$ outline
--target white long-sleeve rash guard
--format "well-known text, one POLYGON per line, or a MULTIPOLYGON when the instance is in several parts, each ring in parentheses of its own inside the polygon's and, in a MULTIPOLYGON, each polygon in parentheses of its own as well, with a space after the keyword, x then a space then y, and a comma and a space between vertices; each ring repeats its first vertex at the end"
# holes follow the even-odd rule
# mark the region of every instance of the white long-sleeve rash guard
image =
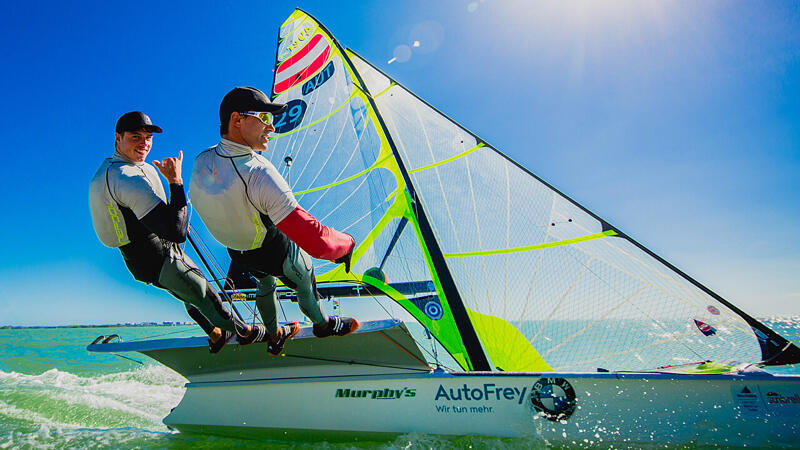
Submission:
POLYGON ((354 246, 354 239, 348 235, 321 224, 298 204, 285 180, 269 161, 246 146, 222 138, 219 144, 200 153, 195 161, 190 182, 190 196, 192 204, 215 239, 229 248, 242 251, 257 249, 275 233, 274 226, 313 257, 332 261, 346 255, 354 246))

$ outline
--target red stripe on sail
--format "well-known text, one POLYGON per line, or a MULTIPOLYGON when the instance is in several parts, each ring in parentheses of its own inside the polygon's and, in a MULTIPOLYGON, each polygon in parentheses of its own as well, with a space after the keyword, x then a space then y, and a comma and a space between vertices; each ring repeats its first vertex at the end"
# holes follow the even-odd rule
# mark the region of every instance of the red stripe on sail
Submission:
POLYGON ((296 62, 306 56, 322 38, 322 34, 315 34, 311 39, 302 49, 280 64, 276 70, 276 75, 283 71, 287 69, 296 62))
POLYGON ((328 46, 321 55, 314 60, 310 65, 300 70, 299 72, 283 81, 275 86, 275 93, 279 94, 305 81, 324 65, 330 54, 330 47, 328 46))

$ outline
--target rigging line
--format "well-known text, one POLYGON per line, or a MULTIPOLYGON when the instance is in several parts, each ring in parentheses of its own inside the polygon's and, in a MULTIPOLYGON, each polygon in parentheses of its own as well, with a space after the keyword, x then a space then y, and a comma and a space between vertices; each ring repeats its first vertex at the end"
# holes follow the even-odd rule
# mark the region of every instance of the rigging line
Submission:
MULTIPOLYGON (((325 171, 326 167, 332 156, 338 152, 338 146, 346 129, 349 124, 346 120, 342 125, 335 141, 330 147, 330 151, 324 161, 322 161, 316 174, 312 178, 308 184, 313 186, 321 174, 325 171)), ((358 146, 356 146, 347 162, 337 175, 335 178, 341 175, 341 174, 347 166, 358 148, 358 146)), ((309 209, 313 209, 314 205, 326 194, 322 194, 314 204, 309 207, 309 209)), ((318 146, 323 137, 321 132, 317 145, 318 146)))
POLYGON ((355 174, 343 179, 333 182, 329 184, 307 189, 305 190, 295 192, 295 195, 300 195, 320 190, 329 188, 347 182, 364 175, 368 173, 372 170, 376 168, 380 165, 385 161, 391 157, 391 154, 388 154, 383 157, 375 161, 372 165, 365 169, 355 174))
MULTIPOLYGON (((478 206, 475 197, 475 189, 472 180, 470 167, 468 158, 464 160, 466 171, 474 215, 475 224, 475 228, 477 232, 478 244, 479 249, 483 249, 482 238, 478 214, 478 206)), ((480 259, 483 273, 487 299, 491 298, 488 281, 489 281, 488 275, 486 271, 486 257, 480 259)))
MULTIPOLYGON (((506 206, 507 204, 506 213, 506 247, 510 247, 510 205, 511 201, 510 196, 510 176, 507 163, 504 164, 506 183, 506 206)), ((505 258, 504 284, 503 307, 503 316, 507 318, 508 292, 509 258, 508 253, 505 258)))
MULTIPOLYGON (((388 120, 391 124, 393 129, 397 129, 397 125, 394 119, 394 110, 387 104, 387 109, 391 113, 387 115, 388 120)), ((398 145, 398 153, 402 150, 405 154, 405 145, 402 136, 397 136, 396 141, 398 145)), ((419 128, 423 130, 423 134, 427 137, 423 123, 421 117, 417 111, 416 116, 420 123, 419 128)), ((442 189, 442 195, 445 203, 445 207, 449 214, 449 205, 447 204, 447 200, 444 195, 444 191, 442 189)), ((406 262, 405 267, 407 275, 411 273, 410 263, 406 262)), ((431 220, 431 226, 433 229, 435 234, 438 234, 437 227, 435 223, 431 220)), ((431 272, 431 268, 426 267, 428 262, 423 262, 428 272, 431 272)), ((416 205, 414 205, 414 209, 413 214, 417 217, 416 205)), ((458 239, 457 234, 455 236, 457 241, 458 239)), ((440 186, 441 188, 441 180, 439 180, 440 186)), ((437 176, 438 178, 438 171, 437 176)), ((452 217, 451 222, 452 224, 452 217)))
POLYGON ((377 296, 373 296, 374 301, 387 313, 387 315, 393 319, 396 319, 395 315, 388 311, 381 302, 380 302, 378 297, 377 296))
POLYGON ((379 203, 376 207, 369 211, 365 214, 351 223, 351 224, 344 228, 340 229, 340 231, 345 232, 357 224, 361 221, 368 217, 377 210, 383 207, 384 206, 383 202, 379 203))
MULTIPOLYGON (((578 250, 573 247, 566 247, 564 251, 566 255, 572 257, 578 264, 585 264, 585 268, 599 281, 605 285, 620 298, 624 297, 622 293, 609 284, 606 280, 593 270, 589 265, 594 260, 599 262, 598 258, 593 255, 584 263, 577 259, 574 254, 578 250)), ((647 312, 640 307, 636 303, 632 303, 633 307, 637 309, 642 316, 648 319, 657 327, 666 333, 670 333, 671 330, 667 329, 660 321, 654 318, 647 312)), ((689 352, 694 353, 697 357, 701 357, 699 353, 698 353, 685 342, 676 340, 676 344, 680 345, 687 349, 689 352)), ((553 350, 551 348, 546 354, 553 350)), ((640 290, 644 289, 644 285, 640 290)))
MULTIPOLYGON (((418 347, 436 360, 438 365, 444 367, 449 370, 453 370, 450 367, 444 366, 438 361, 438 356, 432 353, 425 348, 412 334, 411 336, 418 345, 418 347)), ((389 312, 384 306, 378 296, 372 297, 378 305, 385 311, 390 318, 396 319, 395 315, 389 312)), ((427 329, 424 324, 420 323, 423 328, 425 328, 426 332, 431 333, 427 329)), ((397 303, 392 300, 391 305, 393 305, 397 303)), ((424 363, 430 367, 430 365, 426 362, 424 363)), ((435 342, 434 345, 434 353, 435 351, 435 342)), ((434 339, 428 339, 432 341, 434 339)), ((403 297, 407 300, 409 299, 403 297)))
POLYGON ((278 300, 278 304, 280 308, 284 318, 284 323, 288 323, 288 319, 283 305, 283 302, 279 301, 278 300))
MULTIPOLYGON (((456 246, 460 251, 461 245, 457 229, 454 222, 447 196, 444 189, 444 183, 442 182, 441 175, 437 167, 435 172, 449 222, 452 227, 452 235, 456 242, 456 246)), ((431 159, 435 159, 427 129, 420 113, 418 106, 414 106, 414 111, 416 118, 419 123, 418 127, 421 131, 427 145, 427 149, 431 159)), ((408 155, 406 151, 406 146, 403 142, 402 136, 396 136, 396 140, 398 144, 398 153, 402 150, 408 160, 408 155)), ((391 112, 388 117, 394 129, 398 128, 394 120, 395 112, 392 108, 388 108, 391 112)), ((473 298, 477 298, 470 277, 465 277, 473 298)), ((435 235, 441 236, 438 230, 438 227, 435 221, 429 220, 435 235)), ((464 273, 469 273, 466 262, 462 261, 464 273)), ((418 193, 420 201, 423 199, 422 194, 418 193)), ((415 216, 418 213, 414 211, 415 216)))
MULTIPOLYGON (((656 290, 668 298, 685 305, 692 309, 705 310, 703 307, 709 303, 709 299, 703 298, 697 298, 699 294, 690 292, 695 299, 699 300, 698 304, 694 303, 683 297, 667 290, 666 288, 645 279, 600 256, 590 253, 586 249, 579 247, 571 247, 602 262, 607 265, 656 290)), ((617 251, 627 256, 641 265, 643 265, 645 270, 651 270, 657 273, 667 280, 669 285, 676 285, 681 287, 680 291, 687 291, 688 286, 684 286, 660 272, 624 252, 621 248, 609 242, 604 241, 612 250, 617 251)), ((746 334, 752 334, 752 328, 739 316, 725 312, 726 318, 721 321, 746 334)))
POLYGON ((427 165, 417 168, 409 170, 409 173, 414 173, 423 171, 446 164, 464 157, 485 146, 482 142, 467 150, 445 159, 444 160, 427 165))
POLYGON ((430 369, 432 369, 427 363, 427 362, 421 360, 411 353, 408 350, 386 335, 381 331, 377 331, 377 333, 393 344, 399 348, 404 352, 410 356, 417 361, 426 366, 430 369))
MULTIPOLYGON (((615 357, 617 357, 633 353, 672 341, 676 338, 685 337, 693 333, 693 330, 685 333, 669 337, 652 343, 628 350, 620 352, 604 355, 595 359, 580 361, 573 361, 573 363, 565 366, 554 367, 553 371, 561 371, 568 368, 596 362, 615 357)), ((698 354, 697 356, 702 359, 698 354)))
MULTIPOLYGON (((307 146, 304 145, 305 141, 311 133, 309 132, 305 132, 297 135, 293 138, 298 149, 298 159, 301 155, 299 150, 310 149, 310 153, 302 159, 304 159, 304 163, 300 172, 297 176, 298 181, 302 178, 306 169, 312 160, 319 144, 327 128, 328 121, 327 119, 333 114, 330 113, 314 123, 320 122, 320 120, 324 120, 324 124, 318 135, 316 144, 307 146)), ((311 111, 307 112, 310 118, 315 113, 318 106, 322 104, 319 94, 319 89, 313 94, 314 100, 314 105, 311 111)), ((298 131, 296 129, 291 131, 298 131)), ((310 127, 313 124, 309 124, 310 127)))
MULTIPOLYGON (((361 117, 365 122, 365 128, 359 137, 355 127, 355 120, 353 120, 352 129, 356 136, 356 143, 350 156, 338 174, 334 178, 334 180, 338 180, 352 161, 355 155, 360 152, 362 139, 366 134, 366 123, 367 119, 362 112, 361 117)), ((328 187, 331 187, 366 173, 376 166, 377 162, 366 169, 358 173, 339 182, 334 182, 328 185, 316 188, 306 190, 305 192, 310 192, 328 187)), ((343 125, 342 129, 342 133, 336 143, 333 147, 335 148, 341 138, 342 134, 349 123, 347 120, 343 125)), ((319 176, 319 172, 316 177, 308 184, 312 186, 319 176)), ((373 155, 376 159, 380 152, 380 143, 378 146, 378 155, 373 155)))
MULTIPOLYGON (((434 350, 433 352, 421 345, 419 340, 415 339, 415 341, 419 346, 420 350, 427 354, 427 356, 433 359, 436 363, 438 367, 443 367, 449 371, 453 371, 453 369, 445 365, 440 362, 438 356, 434 350)), ((432 347, 435 348, 435 344, 432 344, 432 347)), ((430 367, 430 364, 427 365, 430 367)))
MULTIPOLYGON (((348 160, 344 165, 340 172, 336 176, 337 179, 344 171, 353 159, 356 153, 360 146, 360 142, 359 142, 356 147, 355 147, 348 160)), ((314 202, 309 208, 310 210, 326 196, 326 194, 331 191, 325 190, 314 202)), ((310 184, 314 185, 313 184, 316 179, 319 175, 319 172, 316 177, 312 180, 310 184)), ((336 185, 340 183, 338 183, 333 183, 330 185, 336 185)), ((342 131, 343 132, 344 131, 344 127, 343 126, 342 131)), ((321 167, 320 172, 320 174, 322 169, 321 167)), ((334 149, 335 147, 336 143, 335 145, 334 143, 334 149)), ((338 145, 338 141, 337 139, 337 143, 338 145)), ((317 190, 319 189, 315 189, 313 190, 317 190)), ((327 164, 327 159, 326 162, 327 164)))
MULTIPOLYGON (((330 112, 320 120, 325 120, 324 126, 320 131, 316 143, 311 147, 312 151, 307 158, 305 163, 300 173, 297 177, 298 181, 302 176, 309 163, 313 158, 313 156, 319 147, 320 143, 325 135, 325 131, 328 125, 328 120, 334 114, 343 106, 351 101, 355 94, 356 90, 351 90, 350 94, 346 101, 341 106, 330 112)), ((317 90, 315 96, 316 101, 315 106, 322 103, 319 99, 321 91, 317 90)), ((299 144, 302 148, 303 143, 310 133, 303 133, 303 140, 299 144)), ((337 139, 337 144, 343 133, 346 123, 346 120, 337 139)), ((326 160, 327 161, 333 153, 335 149, 335 144, 331 147, 331 151, 326 160)), ((335 90, 333 94, 336 95, 337 91, 335 90)), ((313 184, 313 181, 308 185, 313 184)), ((314 123, 320 122, 318 121, 314 123)), ((316 180, 315 176, 314 180, 316 180)))
POLYGON ((341 207, 345 205, 345 204, 361 187, 369 178, 364 178, 344 199, 323 217, 318 221, 322 222, 335 212, 341 207))
MULTIPOLYGON (((188 225, 188 231, 193 234, 196 238, 195 240, 202 251, 208 255, 209 255, 209 259, 213 268, 221 273, 221 269, 214 258, 208 247, 199 235, 191 224, 188 225)), ((210 274, 213 278, 214 274, 213 273, 210 274)))
POLYGON ((244 320, 238 310, 233 303, 232 299, 225 291, 223 287, 215 276, 205 258, 203 254, 201 253, 192 236, 193 233, 187 233, 187 239, 191 245, 195 252, 201 260, 201 261, 209 272, 220 292, 220 295, 230 304, 232 309, 236 315, 240 320, 244 320))
POLYGON ((401 218, 384 255, 381 260, 379 266, 379 270, 382 271, 387 260, 390 255, 395 247, 399 238, 401 234, 408 222, 408 218, 404 216, 401 218))
MULTIPOLYGON (((378 131, 379 125, 371 121, 372 118, 368 111, 371 109, 365 107, 361 114, 365 124, 365 128, 362 134, 366 134, 367 127, 367 123, 371 124, 371 130, 373 130, 378 137, 379 143, 378 150, 378 154, 373 156, 376 160, 375 166, 382 163, 393 156, 390 150, 383 158, 378 159, 378 158, 383 150, 383 144, 388 143, 388 139, 384 140, 381 140, 381 133, 378 131)), ((381 188, 381 192, 385 198, 388 197, 386 190, 387 183, 385 178, 389 177, 394 184, 397 184, 394 171, 387 169, 390 173, 386 174, 382 171, 377 171, 377 177, 380 184, 377 188, 381 188)), ((369 99, 370 97, 377 107, 377 103, 375 101, 375 97, 371 97, 367 91, 356 83, 356 87, 369 99)), ((373 112, 377 122, 378 113, 377 109, 373 112)), ((392 195, 396 195, 397 188, 395 188, 392 195)), ((389 89, 387 88, 381 94, 389 89)))
MULTIPOLYGON (((438 165, 435 162, 432 166, 435 170, 436 177, 442 196, 447 213, 449 222, 452 227, 452 235, 455 239, 457 249, 460 250, 462 249, 458 231, 452 215, 447 195, 445 193, 444 185, 438 165)), ((428 152, 432 160, 436 159, 427 130, 420 111, 421 106, 417 105, 414 108, 415 115, 420 124, 419 129, 421 129, 424 137, 428 152)), ((472 282, 472 278, 467 275, 466 280, 473 299, 478 298, 475 291, 475 287, 472 282)), ((441 235, 438 231, 438 227, 434 220, 430 220, 435 235, 441 235)), ((465 274, 469 274, 469 269, 465 260, 462 260, 463 270, 465 274)), ((418 193, 421 202, 423 199, 423 193, 418 193)), ((401 142, 401 147, 405 153, 405 146, 401 142)), ((392 121, 394 125, 393 114, 392 114, 392 121)))
POLYGON ((541 356, 543 357, 569 342, 570 342, 600 322, 610 315, 624 304, 627 303, 644 290, 646 286, 641 286, 638 290, 619 303, 602 315, 581 329, 566 338, 560 343, 544 352, 541 356))
MULTIPOLYGON (((680 283, 672 277, 665 275, 664 271, 659 270, 651 265, 632 255, 615 244, 613 240, 604 240, 605 244, 618 252, 626 256, 643 267, 646 270, 664 280, 669 284, 672 285, 691 297, 693 297, 702 304, 708 303, 707 299, 702 297, 699 292, 691 290, 688 285, 680 283)), ((608 264, 629 275, 643 283, 650 284, 670 297, 674 297, 672 293, 668 292, 659 286, 652 283, 639 276, 627 271, 616 265, 609 262, 603 258, 596 258, 603 260, 608 264)), ((585 232, 592 231, 575 220, 574 225, 585 232)), ((666 268, 668 273, 675 273, 663 264, 661 266, 666 268)))
MULTIPOLYGON (((439 282, 439 287, 449 298, 448 303, 454 318, 456 327, 464 342, 462 348, 467 352, 464 361, 465 368, 476 370, 486 370, 490 369, 487 358, 481 346, 475 330, 469 319, 467 311, 449 268, 443 256, 433 229, 401 156, 374 99, 368 98, 369 102, 382 133, 394 154, 399 172, 394 174, 402 176, 407 188, 405 194, 413 200, 415 212, 419 220, 418 227, 420 241, 426 249, 429 257, 429 263, 432 265, 439 282)), ((345 57, 346 62, 350 65, 359 83, 363 85, 363 81, 350 60, 345 57)))
MULTIPOLYGON (((196 239, 203 252, 208 255, 209 258, 216 271, 221 275, 225 272, 212 253, 210 248, 191 225, 189 225, 189 229, 196 239)), ((221 294, 223 301, 227 300, 237 316, 244 322, 244 319, 233 303, 233 299, 225 294, 221 294)), ((255 319, 256 315, 254 309, 246 302, 242 302, 246 310, 255 319)), ((230 282, 231 287, 236 291, 235 287, 230 279, 225 276, 226 283, 230 282)), ((209 271, 214 281, 217 281, 213 272, 209 271)))
POLYGON ((563 302, 580 280, 587 269, 587 265, 584 265, 579 274, 575 278, 572 283, 551 310, 549 314, 542 324, 540 328, 534 336, 534 337, 528 341, 532 344, 533 346, 539 335, 547 326, 550 322, 555 313, 563 302))
MULTIPOLYGON (((624 298, 624 295, 616 289, 601 276, 589 267, 590 261, 596 261, 600 262, 600 260, 592 255, 586 262, 586 269, 599 281, 604 284, 615 294, 620 298, 624 298)), ((643 317, 648 319, 664 332, 668 333, 671 331, 666 328, 656 319, 649 313, 641 308, 637 303, 632 303, 633 306, 643 317)), ((578 264, 582 264, 582 262, 576 258, 574 254, 577 250, 573 247, 567 247, 565 250, 565 254, 573 258, 578 264)), ((701 356, 695 352, 684 343, 679 343, 699 357, 701 356)), ((646 284, 643 288, 648 286, 646 284)))
MULTIPOLYGON (((520 317, 524 317, 531 302, 531 297, 542 266, 542 263, 544 258, 545 252, 538 252, 539 256, 536 269, 531 280, 525 300, 523 304, 523 310, 520 317)), ((551 204, 548 223, 553 223, 553 214, 555 210, 556 200, 556 195, 554 191, 551 196, 551 204)), ((543 240, 547 240, 550 236, 550 227, 545 227, 545 230, 543 240)))
MULTIPOLYGON (((702 304, 707 304, 709 300, 701 295, 699 290, 694 291, 689 288, 690 284, 680 283, 672 277, 667 276, 664 272, 659 270, 651 265, 627 252, 626 251, 610 242, 607 243, 607 244, 643 267, 647 271, 656 275, 660 278, 664 280, 669 284, 693 298, 702 304)), ((680 276, 670 269, 662 264, 662 267, 665 267, 667 272, 680 276)), ((672 296, 670 293, 666 295, 672 296)), ((661 290, 665 292, 664 290, 659 288, 661 290)))
MULTIPOLYGON (((192 227, 191 229, 193 234, 196 238, 197 243, 198 242, 201 249, 208 257, 211 263, 214 268, 221 276, 224 272, 221 266, 216 259, 208 246, 204 241, 192 227)), ((212 272, 211 277, 215 276, 212 272)))
MULTIPOLYGON (((683 283, 679 283, 675 278, 667 275, 661 270, 632 255, 610 241, 605 241, 605 244, 617 252, 627 257, 632 261, 638 264, 646 271, 657 276, 657 278, 662 279, 667 285, 671 285, 679 291, 697 300, 700 304, 704 304, 708 303, 708 299, 702 297, 699 292, 689 289, 689 285, 683 283)), ((616 268, 641 282, 649 284, 666 295, 680 301, 687 302, 679 295, 677 296, 657 284, 648 281, 640 276, 620 267, 602 258, 598 258, 603 260, 609 265, 616 268)), ((667 267, 665 267, 667 273, 674 273, 667 267)), ((686 302, 693 307, 698 307, 696 305, 686 302)))
POLYGON ((607 231, 590 235, 565 240, 527 246, 503 249, 470 252, 450 253, 444 253, 445 258, 495 255, 511 253, 523 252, 542 249, 569 245, 616 235, 618 234, 613 230, 607 230, 607 231))

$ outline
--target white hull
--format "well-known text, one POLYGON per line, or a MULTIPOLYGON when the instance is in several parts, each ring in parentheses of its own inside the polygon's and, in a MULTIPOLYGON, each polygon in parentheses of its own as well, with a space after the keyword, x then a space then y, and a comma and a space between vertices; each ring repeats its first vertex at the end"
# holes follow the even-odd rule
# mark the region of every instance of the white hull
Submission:
MULTIPOLYGON (((461 374, 434 373, 418 375, 326 378, 316 379, 189 383, 183 400, 163 421, 178 430, 242 434, 302 437, 310 430, 324 431, 327 437, 340 430, 348 440, 361 433, 366 436, 415 432, 449 435, 477 435, 540 438, 552 443, 594 442, 667 443, 797 446, 800 439, 800 377, 744 376, 729 375, 605 374, 570 373, 556 374, 461 374), (574 413, 560 420, 551 420, 531 406, 531 389, 544 378, 562 378, 555 384, 574 388, 574 413), (343 396, 355 392, 363 393, 364 397, 343 396)), ((563 398, 563 392, 556 386, 555 393, 563 398)))
POLYGON ((272 438, 342 440, 385 438, 412 432, 446 435, 480 435, 541 440, 556 444, 626 443, 693 444, 797 447, 800 442, 800 376, 775 376, 759 370, 733 374, 629 373, 526 373, 488 372, 452 373, 430 370, 404 325, 393 321, 365 322, 356 333, 342 338, 316 339, 306 327, 286 347, 284 357, 269 358, 262 343, 244 347, 230 343, 218 355, 209 355, 204 338, 193 338, 90 345, 88 350, 104 352, 138 351, 156 359, 189 379, 184 397, 163 422, 180 431, 272 438))

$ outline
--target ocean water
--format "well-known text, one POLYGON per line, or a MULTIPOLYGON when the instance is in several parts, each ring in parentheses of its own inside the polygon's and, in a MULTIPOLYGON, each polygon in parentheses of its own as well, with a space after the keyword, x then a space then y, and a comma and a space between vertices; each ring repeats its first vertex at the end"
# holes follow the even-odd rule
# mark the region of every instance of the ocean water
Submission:
MULTIPOLYGON (((441 448, 550 448, 547 443, 534 438, 518 439, 500 439, 485 437, 448 438, 421 434, 407 434, 385 442, 300 442, 284 441, 258 442, 211 436, 190 436, 170 431, 161 421, 182 397, 186 380, 174 372, 142 356, 133 354, 129 360, 120 356, 89 353, 84 348, 99 335, 121 334, 127 341, 149 338, 194 336, 202 333, 197 326, 177 326, 173 327, 118 327, 31 329, 0 329, 0 448, 244 448, 394 448, 412 449, 441 448)), ((800 343, 800 316, 763 318, 767 325, 795 343, 800 343)), ((773 373, 800 374, 800 365, 767 369, 773 373)))

